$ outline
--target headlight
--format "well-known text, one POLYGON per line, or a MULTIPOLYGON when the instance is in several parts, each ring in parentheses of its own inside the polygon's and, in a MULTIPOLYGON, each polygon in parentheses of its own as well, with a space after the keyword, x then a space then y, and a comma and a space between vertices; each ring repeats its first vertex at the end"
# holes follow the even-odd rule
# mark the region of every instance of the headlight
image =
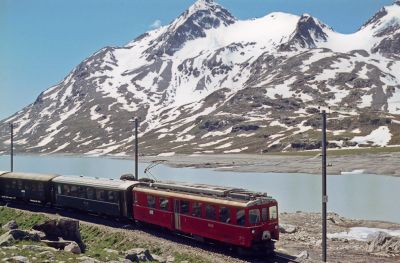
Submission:
POLYGON ((250 232, 253 234, 255 234, 255 230, 254 229, 250 232))
POLYGON ((263 231, 262 238, 262 240, 267 240, 271 239, 271 233, 268 231, 263 231))

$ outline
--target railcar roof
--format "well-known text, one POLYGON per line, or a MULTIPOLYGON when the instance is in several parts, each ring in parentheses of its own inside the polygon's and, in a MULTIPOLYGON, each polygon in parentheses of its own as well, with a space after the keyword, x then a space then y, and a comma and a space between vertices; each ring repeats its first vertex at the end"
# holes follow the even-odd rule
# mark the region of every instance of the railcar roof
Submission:
POLYGON ((202 184, 192 184, 176 182, 164 181, 165 182, 143 183, 134 188, 136 191, 145 192, 151 194, 174 197, 179 198, 213 203, 218 204, 222 204, 241 207, 247 207, 269 203, 276 200, 264 193, 258 193, 239 188, 225 187, 202 184))
POLYGON ((135 185, 139 183, 140 182, 134 181, 127 181, 116 179, 99 178, 95 177, 75 176, 60 176, 56 178, 54 178, 53 182, 57 183, 61 183, 74 185, 87 186, 112 190, 126 190, 130 187, 135 185))
POLYGON ((0 178, 15 179, 24 180, 41 181, 46 182, 51 180, 54 178, 58 177, 60 175, 54 174, 45 174, 33 173, 13 172, 0 172, 0 178))

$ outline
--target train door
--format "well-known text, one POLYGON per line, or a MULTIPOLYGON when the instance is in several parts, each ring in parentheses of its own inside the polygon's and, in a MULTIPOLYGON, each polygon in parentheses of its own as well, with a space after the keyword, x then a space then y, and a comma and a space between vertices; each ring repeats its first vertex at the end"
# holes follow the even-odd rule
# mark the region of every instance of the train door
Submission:
POLYGON ((174 199, 174 221, 175 229, 177 230, 181 230, 181 225, 179 209, 180 209, 180 200, 174 199))

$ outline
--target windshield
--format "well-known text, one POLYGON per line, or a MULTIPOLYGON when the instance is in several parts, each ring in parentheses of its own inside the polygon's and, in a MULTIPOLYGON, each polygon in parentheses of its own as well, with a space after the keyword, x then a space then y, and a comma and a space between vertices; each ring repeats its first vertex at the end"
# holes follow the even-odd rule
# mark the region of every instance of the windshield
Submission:
POLYGON ((269 219, 272 220, 276 220, 278 218, 277 211, 277 207, 276 205, 274 206, 269 207, 269 219))

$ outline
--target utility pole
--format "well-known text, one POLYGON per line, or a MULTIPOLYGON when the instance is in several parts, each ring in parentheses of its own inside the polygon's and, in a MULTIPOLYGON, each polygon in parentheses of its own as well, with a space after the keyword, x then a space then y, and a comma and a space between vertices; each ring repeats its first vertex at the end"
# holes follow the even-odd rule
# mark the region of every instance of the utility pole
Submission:
POLYGON ((10 171, 13 172, 13 152, 14 148, 13 144, 14 144, 13 138, 14 136, 13 131, 14 133, 13 129, 14 127, 13 123, 8 124, 10 125, 10 171))
POLYGON ((138 119, 136 116, 135 121, 135 179, 138 180, 138 119))
POLYGON ((325 262, 327 261, 327 204, 328 200, 326 182, 326 170, 327 172, 326 165, 326 148, 327 144, 326 135, 326 111, 322 109, 322 261, 325 262))

